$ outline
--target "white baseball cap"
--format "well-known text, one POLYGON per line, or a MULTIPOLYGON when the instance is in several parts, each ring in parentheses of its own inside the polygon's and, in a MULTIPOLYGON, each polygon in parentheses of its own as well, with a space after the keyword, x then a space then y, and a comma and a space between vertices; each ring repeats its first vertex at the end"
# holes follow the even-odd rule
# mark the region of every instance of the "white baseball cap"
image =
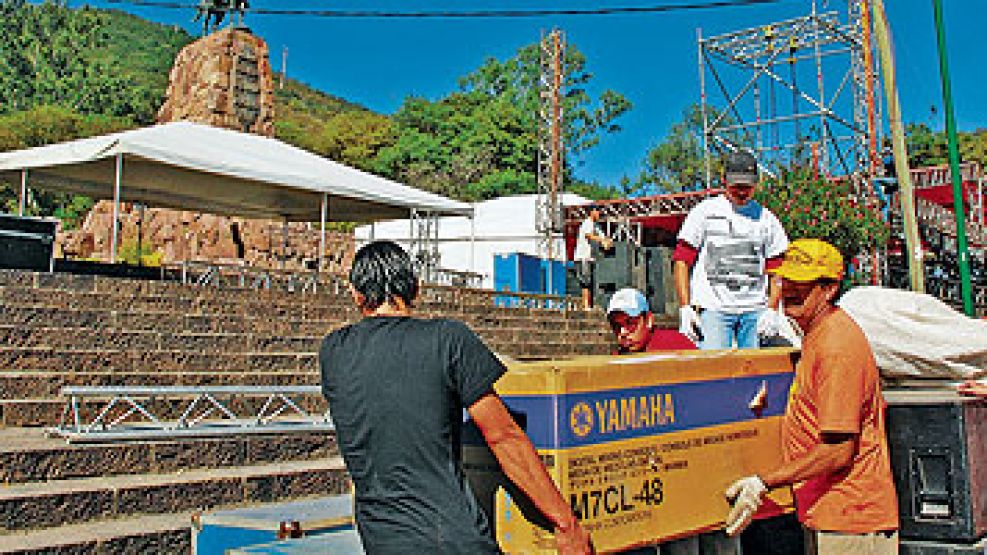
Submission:
POLYGON ((633 288, 623 288, 615 293, 611 298, 607 310, 607 315, 617 311, 622 312, 632 317, 635 317, 650 310, 646 299, 641 292, 633 288))

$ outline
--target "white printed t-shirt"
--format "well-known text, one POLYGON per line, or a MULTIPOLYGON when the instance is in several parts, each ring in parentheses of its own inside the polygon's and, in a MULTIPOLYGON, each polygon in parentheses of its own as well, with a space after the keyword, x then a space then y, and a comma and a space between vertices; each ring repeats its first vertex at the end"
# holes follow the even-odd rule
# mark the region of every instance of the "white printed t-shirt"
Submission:
POLYGON ((575 251, 573 257, 574 261, 592 261, 592 252, 590 242, 586 236, 589 234, 599 235, 599 230, 592 218, 588 217, 581 222, 577 235, 575 251))
POLYGON ((731 313, 742 313, 763 308, 767 305, 768 278, 765 272, 765 260, 782 255, 788 245, 788 239, 777 217, 764 207, 758 207, 759 215, 756 219, 738 212, 727 198, 723 195, 704 200, 690 211, 679 232, 678 239, 696 248, 699 252, 691 274, 690 301, 701 308, 731 313))

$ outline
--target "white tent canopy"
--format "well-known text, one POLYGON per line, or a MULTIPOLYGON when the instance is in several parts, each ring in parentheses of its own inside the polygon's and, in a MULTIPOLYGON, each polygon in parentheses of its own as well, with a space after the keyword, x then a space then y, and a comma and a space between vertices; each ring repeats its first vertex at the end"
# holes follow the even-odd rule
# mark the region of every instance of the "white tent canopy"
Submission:
POLYGON ((321 221, 323 208, 329 220, 363 222, 407 217, 412 209, 444 215, 469 215, 472 211, 469 205, 369 174, 270 138, 187 122, 177 122, 0 154, 0 177, 14 183, 29 181, 30 186, 86 195, 98 199, 114 199, 117 185, 120 200, 161 207, 247 217, 267 217, 295 221, 321 221))

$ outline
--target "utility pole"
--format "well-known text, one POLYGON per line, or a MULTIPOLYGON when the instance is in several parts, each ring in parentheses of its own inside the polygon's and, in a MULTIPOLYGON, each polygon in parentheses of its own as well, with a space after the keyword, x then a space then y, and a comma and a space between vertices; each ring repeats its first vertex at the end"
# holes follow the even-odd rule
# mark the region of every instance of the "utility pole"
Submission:
POLYGON ((923 253, 917 225, 913 189, 908 164, 908 158, 900 107, 896 83, 896 72, 891 48, 889 27, 884 7, 883 0, 872 0, 874 32, 881 60, 881 66, 884 78, 884 86, 887 99, 889 122, 895 166, 899 187, 899 194, 901 206, 911 289, 921 293, 925 293, 923 253))
POLYGON ((959 166, 958 144, 948 68, 947 51, 941 0, 933 0, 933 4, 944 105, 945 119, 948 142, 948 151, 953 190, 954 214, 956 222, 957 244, 957 256, 961 281, 961 292, 964 310, 967 316, 974 317, 974 309, 972 300, 971 281, 963 199, 964 195, 959 166))
POLYGON ((541 249, 550 261, 556 256, 555 245, 557 235, 562 229, 560 198, 563 187, 564 157, 563 116, 565 35, 560 29, 553 29, 549 34, 543 35, 540 45, 539 137, 536 215, 536 227, 541 236, 541 249))

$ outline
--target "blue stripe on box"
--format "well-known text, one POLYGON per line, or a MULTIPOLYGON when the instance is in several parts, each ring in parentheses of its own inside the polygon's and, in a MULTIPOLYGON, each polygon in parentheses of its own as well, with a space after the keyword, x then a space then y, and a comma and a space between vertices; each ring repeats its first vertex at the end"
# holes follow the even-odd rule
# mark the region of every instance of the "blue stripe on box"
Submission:
MULTIPOLYGON (((780 415, 784 413, 794 373, 780 373, 724 379, 687 382, 569 394, 501 396, 503 401, 538 449, 566 449, 673 432, 683 431, 780 415), (767 387, 766 408, 759 415, 749 408, 750 402, 763 384, 767 387), (559 420, 556 435, 555 417, 559 420)), ((474 427, 470 424, 464 431, 463 440, 464 444, 479 444, 483 441, 474 427)))

